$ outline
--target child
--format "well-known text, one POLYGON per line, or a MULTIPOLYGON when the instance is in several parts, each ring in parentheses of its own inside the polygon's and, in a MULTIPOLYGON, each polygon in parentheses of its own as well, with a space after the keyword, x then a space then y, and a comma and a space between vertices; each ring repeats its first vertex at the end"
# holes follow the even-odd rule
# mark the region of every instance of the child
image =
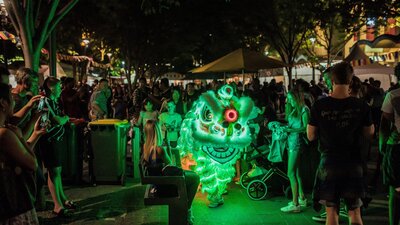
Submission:
POLYGON ((146 98, 143 103, 143 109, 145 109, 140 112, 139 118, 136 124, 138 126, 144 126, 148 120, 154 120, 156 121, 158 117, 158 112, 153 110, 153 104, 150 99, 146 98))

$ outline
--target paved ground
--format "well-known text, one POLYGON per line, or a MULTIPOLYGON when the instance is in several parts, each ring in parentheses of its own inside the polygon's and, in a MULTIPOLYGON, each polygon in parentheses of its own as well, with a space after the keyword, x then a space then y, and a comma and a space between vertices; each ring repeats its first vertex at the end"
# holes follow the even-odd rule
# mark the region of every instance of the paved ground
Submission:
MULTIPOLYGON (((144 187, 130 180, 125 187, 108 185, 103 185, 95 187, 67 187, 66 191, 69 196, 77 201, 81 207, 70 219, 62 219, 54 218, 50 211, 39 212, 40 221, 42 225, 51 224, 129 224, 164 225, 168 224, 167 206, 159 206, 145 207, 143 201, 144 187)), ((319 224, 316 222, 312 221, 311 217, 317 213, 310 207, 305 208, 302 213, 294 214, 285 214, 280 212, 279 208, 287 204, 288 200, 283 196, 270 197, 261 201, 253 201, 248 198, 245 190, 238 185, 232 184, 229 190, 229 194, 225 196, 225 204, 217 209, 211 209, 207 208, 205 195, 199 192, 196 197, 193 207, 196 225, 210 225, 214 224, 223 225, 245 225, 249 224, 256 225, 266 224, 277 225, 294 225, 319 224)), ((376 195, 370 206, 364 213, 364 221, 366 225, 382 225, 387 224, 387 201, 386 194, 376 195)), ((346 222, 345 217, 341 221, 346 222)))
MULTIPOLYGON (((143 205, 143 199, 145 188, 139 182, 129 178, 125 187, 117 185, 79 186, 67 186, 65 189, 68 196, 80 204, 80 210, 74 213, 72 217, 67 219, 62 219, 54 218, 51 212, 52 206, 49 195, 47 193, 49 211, 39 212, 39 217, 41 224, 45 225, 54 224, 100 224, 134 224, 157 225, 168 225, 168 213, 167 206, 156 206, 148 207, 143 205)), ((197 195, 193 204, 193 209, 196 225, 280 225, 296 225, 321 224, 314 221, 310 218, 318 214, 310 207, 304 208, 302 213, 292 214, 285 214, 280 212, 280 208, 286 205, 289 200, 282 195, 268 196, 265 200, 259 201, 252 201, 247 195, 246 190, 235 184, 231 184, 229 188, 229 193, 225 197, 225 205, 215 209, 208 209, 207 204, 206 196, 199 192, 197 195)), ((368 208, 363 211, 363 219, 365 225, 383 225, 388 224, 388 211, 387 207, 388 203, 386 188, 379 186, 377 192, 372 197, 373 199, 368 208)), ((376 155, 376 143, 368 167, 370 175, 375 167, 376 155)), ((346 218, 341 217, 342 224, 347 224, 346 218)), ((306 177, 302 180, 313 179, 314 175, 306 177)), ((313 161, 312 157, 307 159, 308 162, 313 161)), ((307 195, 310 201, 311 196, 307 195)))

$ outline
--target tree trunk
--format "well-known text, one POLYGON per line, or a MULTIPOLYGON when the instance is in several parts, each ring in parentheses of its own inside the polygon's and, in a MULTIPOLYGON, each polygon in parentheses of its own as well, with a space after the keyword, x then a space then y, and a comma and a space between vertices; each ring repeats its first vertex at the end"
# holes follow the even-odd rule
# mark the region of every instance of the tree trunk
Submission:
POLYGON ((81 81, 77 75, 77 68, 76 63, 74 60, 72 63, 72 67, 73 77, 75 81, 76 84, 78 81, 81 81))
POLYGON ((126 65, 124 65, 128 68, 124 68, 124 70, 128 83, 128 87, 129 93, 132 93, 132 89, 131 74, 131 67, 132 69, 131 60, 128 58, 126 58, 126 65))
POLYGON ((291 90, 293 86, 292 77, 292 67, 285 67, 286 71, 288 76, 289 82, 288 90, 291 90))

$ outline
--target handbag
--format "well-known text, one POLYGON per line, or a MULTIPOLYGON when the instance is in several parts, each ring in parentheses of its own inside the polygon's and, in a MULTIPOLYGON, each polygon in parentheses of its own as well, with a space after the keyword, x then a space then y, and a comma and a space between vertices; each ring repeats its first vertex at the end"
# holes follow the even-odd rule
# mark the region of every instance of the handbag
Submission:
POLYGON ((0 220, 13 217, 30 210, 34 208, 33 204, 35 200, 36 188, 36 184, 35 173, 33 172, 23 170, 21 167, 17 166, 12 163, 6 163, 3 156, 0 152, 0 216, 0 220))

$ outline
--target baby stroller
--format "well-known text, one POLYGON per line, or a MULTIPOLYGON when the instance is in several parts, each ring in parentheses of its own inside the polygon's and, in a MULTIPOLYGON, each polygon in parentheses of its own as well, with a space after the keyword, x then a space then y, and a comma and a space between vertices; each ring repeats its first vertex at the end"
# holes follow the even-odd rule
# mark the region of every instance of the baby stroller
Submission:
POLYGON ((252 164, 252 169, 242 174, 240 181, 241 186, 247 189, 247 193, 250 199, 256 200, 260 200, 265 198, 268 192, 268 187, 266 182, 270 180, 275 174, 285 182, 281 186, 286 198, 290 196, 291 191, 288 178, 285 172, 280 169, 279 166, 283 160, 282 158, 286 143, 287 135, 284 131, 284 127, 278 122, 269 122, 268 127, 272 132, 271 141, 266 145, 258 147, 253 144, 251 146, 250 151, 245 152, 245 160, 252 164))

